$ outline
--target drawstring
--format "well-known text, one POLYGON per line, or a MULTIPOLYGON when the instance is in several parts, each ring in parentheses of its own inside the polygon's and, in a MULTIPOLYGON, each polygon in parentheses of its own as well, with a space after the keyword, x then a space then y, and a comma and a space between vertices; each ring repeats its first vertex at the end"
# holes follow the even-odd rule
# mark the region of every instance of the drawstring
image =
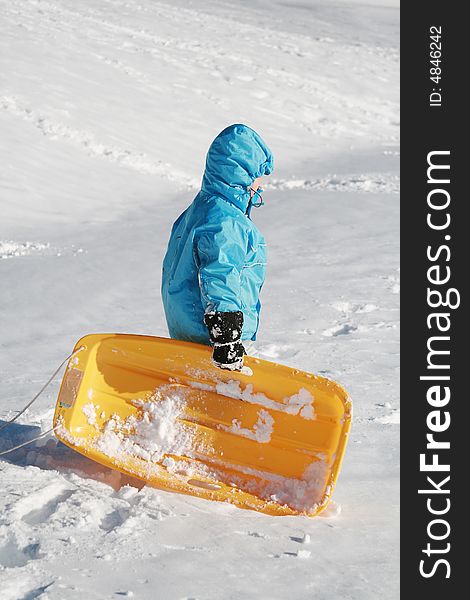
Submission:
POLYGON ((253 193, 249 201, 246 212, 246 214, 250 219, 251 210, 254 206, 254 208, 258 208, 264 205, 263 196, 262 198, 261 192, 265 191, 261 187, 256 190, 254 189, 250 186, 249 190, 253 193), (258 195, 260 200, 257 202, 253 202, 253 199, 254 195, 258 195))

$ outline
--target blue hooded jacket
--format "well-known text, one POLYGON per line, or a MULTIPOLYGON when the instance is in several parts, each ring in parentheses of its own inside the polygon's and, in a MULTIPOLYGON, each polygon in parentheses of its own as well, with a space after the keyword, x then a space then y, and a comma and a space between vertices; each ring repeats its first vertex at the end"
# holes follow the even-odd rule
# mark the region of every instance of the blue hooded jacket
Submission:
POLYGON ((208 312, 225 312, 242 311, 244 316, 242 340, 255 340, 259 322, 260 307, 259 294, 265 279, 266 251, 265 240, 250 218, 250 188, 255 178, 270 174, 273 169, 273 158, 269 149, 258 134, 246 125, 236 124, 225 128, 215 139, 208 150, 201 190, 190 205, 174 223, 163 264, 162 285, 162 296, 170 337, 210 345, 209 333, 204 322, 204 314, 208 312))

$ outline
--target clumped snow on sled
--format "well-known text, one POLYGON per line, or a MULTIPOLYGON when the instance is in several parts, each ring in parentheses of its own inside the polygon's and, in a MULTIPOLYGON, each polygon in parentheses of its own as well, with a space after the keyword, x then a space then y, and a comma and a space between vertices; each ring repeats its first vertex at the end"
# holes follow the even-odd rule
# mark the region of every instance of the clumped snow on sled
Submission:
POLYGON ((280 365, 253 358, 246 358, 248 369, 243 373, 225 373, 212 366, 209 348, 194 344, 145 336, 117 335, 90 335, 79 341, 76 348, 83 348, 71 361, 64 377, 55 414, 56 434, 65 443, 93 459, 162 488, 228 502, 270 514, 317 514, 326 507, 331 495, 344 451, 351 418, 351 404, 343 389, 331 381, 280 365))

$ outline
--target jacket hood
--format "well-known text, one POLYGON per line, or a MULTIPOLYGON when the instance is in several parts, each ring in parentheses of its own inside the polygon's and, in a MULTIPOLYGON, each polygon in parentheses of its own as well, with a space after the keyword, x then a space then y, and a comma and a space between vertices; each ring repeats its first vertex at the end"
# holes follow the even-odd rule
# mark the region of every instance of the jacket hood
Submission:
POLYGON ((207 153, 205 170, 201 187, 201 191, 209 195, 217 195, 223 197, 246 213, 250 198, 249 188, 255 179, 261 176, 270 174, 273 169, 273 155, 262 139, 254 130, 243 124, 234 124, 223 130, 212 143, 207 153))

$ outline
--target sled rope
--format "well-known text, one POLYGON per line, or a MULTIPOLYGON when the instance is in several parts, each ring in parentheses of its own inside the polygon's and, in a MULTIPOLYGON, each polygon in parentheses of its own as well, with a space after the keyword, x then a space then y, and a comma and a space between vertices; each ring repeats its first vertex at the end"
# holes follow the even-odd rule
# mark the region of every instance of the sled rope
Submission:
POLYGON ((37 436, 36 437, 29 440, 11 448, 7 450, 3 451, 0 452, 0 456, 1 456, 5 455, 25 446, 34 442, 44 437, 53 431, 58 427, 56 426, 57 427, 53 427, 37 436))
POLYGON ((85 348, 82 346, 76 350, 66 357, 48 380, 39 391, 27 405, 11 419, 0 426, 0 432, 18 419, 39 397, 50 384, 52 382, 66 362, 77 354, 85 348))

